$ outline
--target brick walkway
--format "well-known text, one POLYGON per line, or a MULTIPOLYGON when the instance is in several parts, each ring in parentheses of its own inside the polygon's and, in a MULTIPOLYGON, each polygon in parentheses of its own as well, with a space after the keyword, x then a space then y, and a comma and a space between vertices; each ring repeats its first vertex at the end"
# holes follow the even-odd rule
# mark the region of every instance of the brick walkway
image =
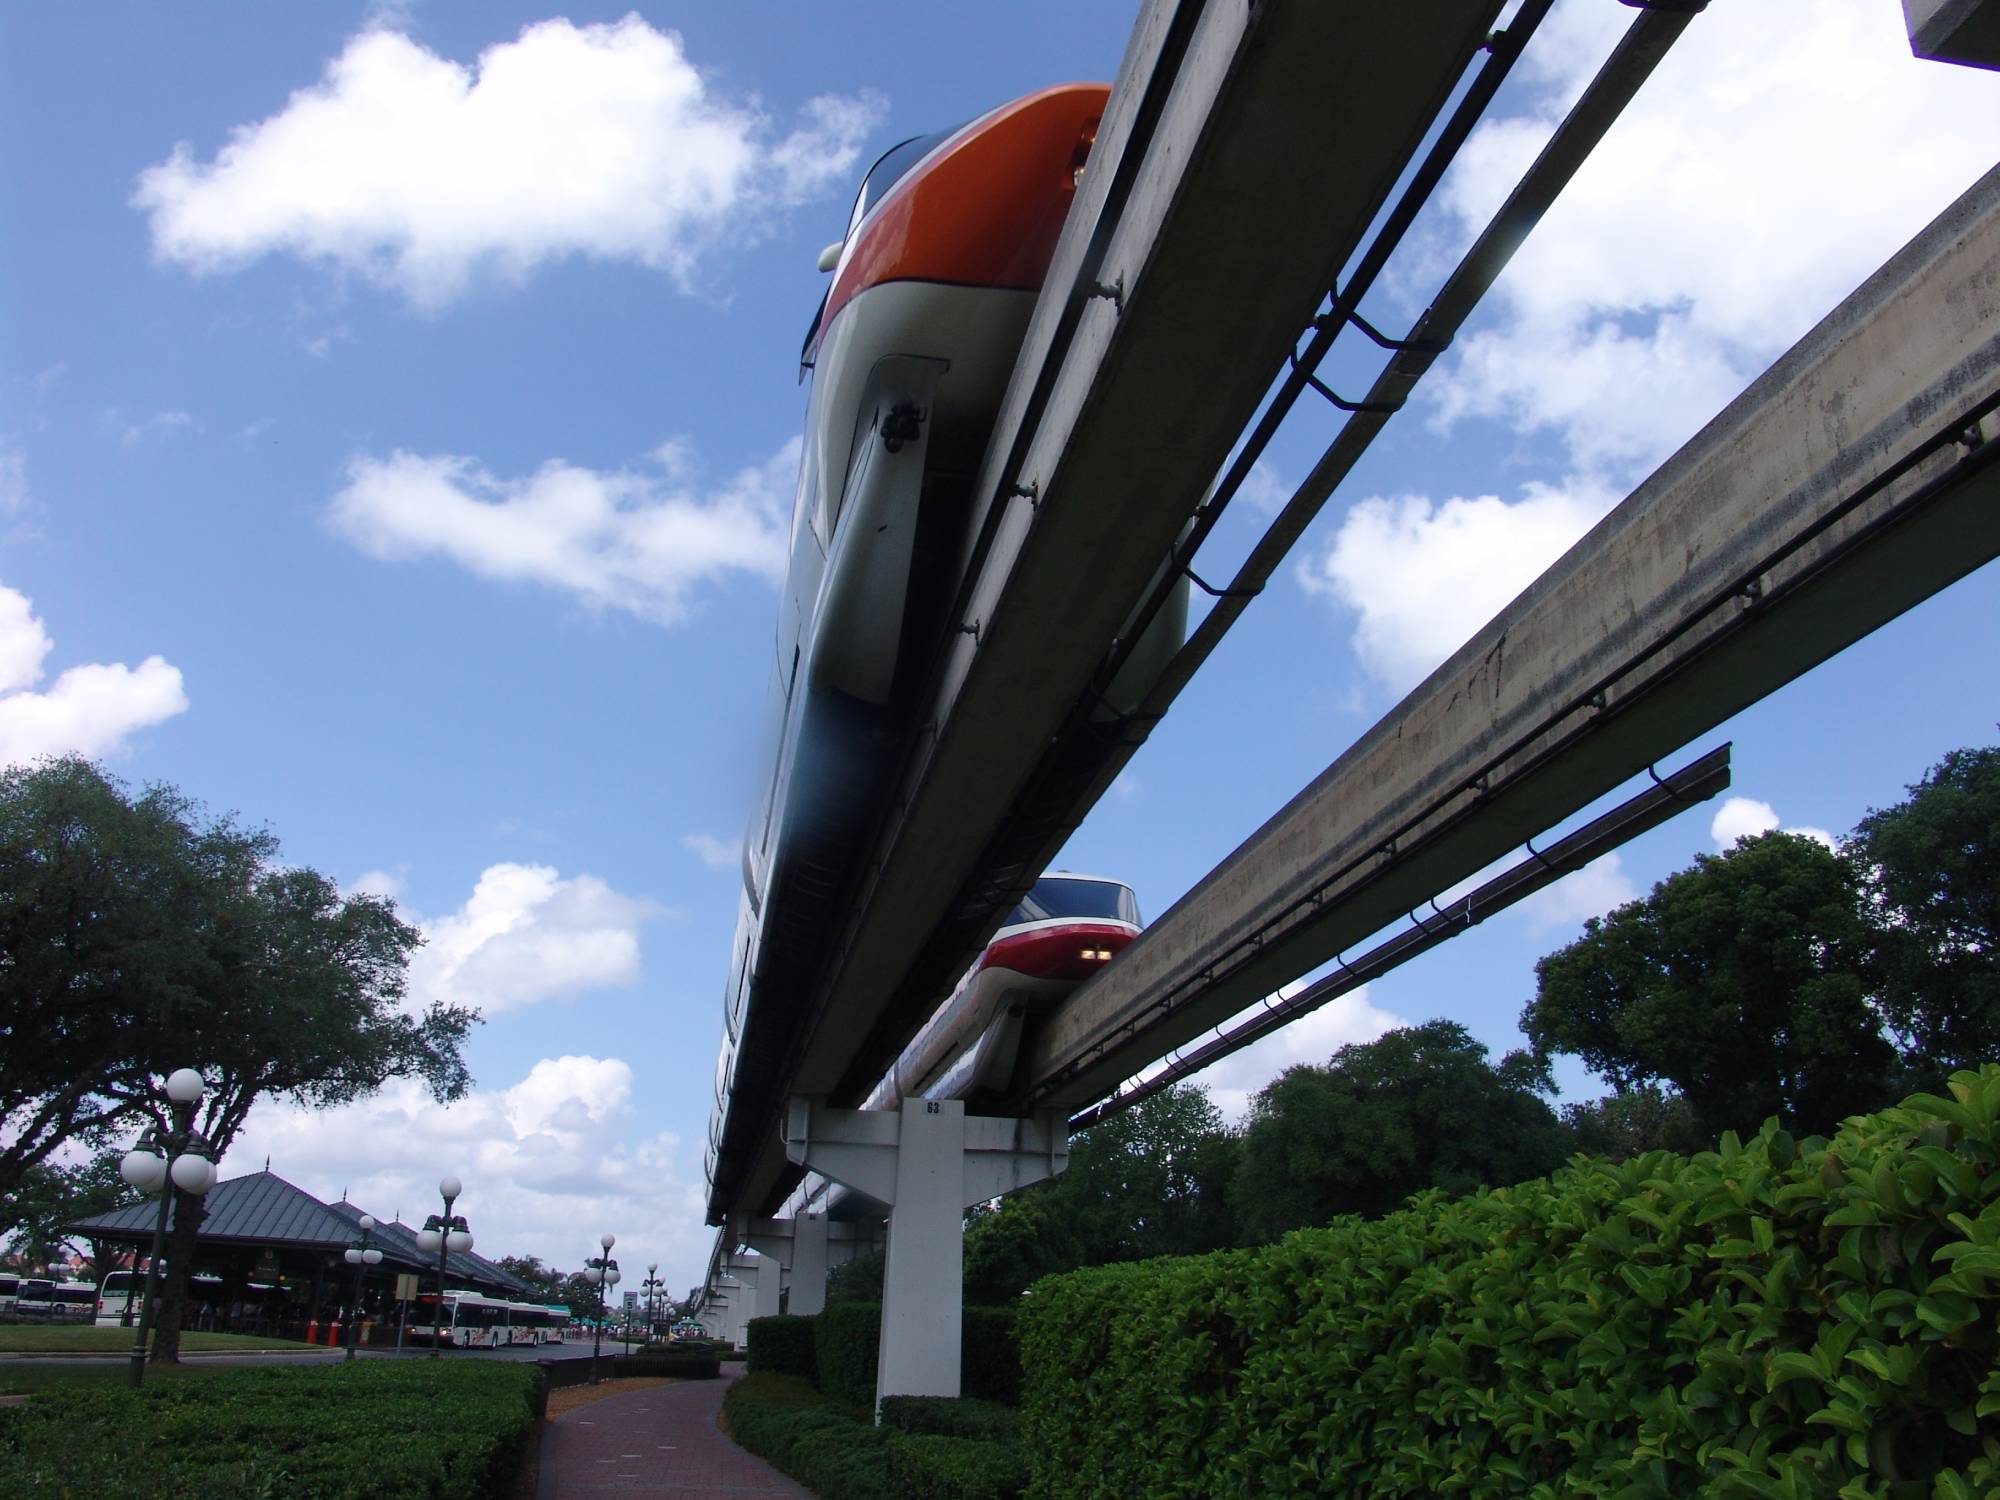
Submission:
POLYGON ((717 1380, 691 1381, 639 1390, 591 1402, 549 1422, 544 1429, 537 1500, 578 1500, 593 1496, 681 1497, 785 1497, 789 1500, 813 1500, 811 1493, 723 1437, 715 1422, 733 1374, 717 1380))

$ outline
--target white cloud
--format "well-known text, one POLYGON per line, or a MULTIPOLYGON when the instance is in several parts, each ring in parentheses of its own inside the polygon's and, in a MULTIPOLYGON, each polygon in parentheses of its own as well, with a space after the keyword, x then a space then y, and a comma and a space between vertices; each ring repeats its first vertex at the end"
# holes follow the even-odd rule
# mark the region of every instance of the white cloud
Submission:
POLYGON ((1564 490, 1534 483, 1513 503, 1491 495, 1434 502, 1422 496, 1370 497, 1351 507, 1329 544, 1299 564, 1298 576, 1304 588, 1358 614, 1352 643, 1366 670, 1383 685, 1398 692, 1412 688, 1505 606, 1609 509, 1615 497, 1600 487, 1580 484, 1564 490))
POLYGON ((682 837, 681 844, 695 854, 707 866, 714 869, 734 868, 741 860, 741 840, 726 840, 707 833, 692 833, 682 837))
POLYGON ((378 896, 394 901, 404 894, 407 882, 402 874, 372 868, 356 878, 348 887, 349 894, 378 896))
POLYGON ((1275 515, 1292 496, 1293 489, 1268 462, 1260 458, 1253 463, 1238 492, 1240 498, 1260 514, 1275 515))
MULTIPOLYGON (((1466 337, 1428 390, 1443 424, 1478 415, 1557 432, 1578 467, 1633 477, 1659 461, 1991 165, 2000 108, 2000 77, 1911 58, 1900 9, 1881 0, 1814 0, 1808 25, 1793 4, 1716 5, 1696 19, 1495 286, 1496 325, 1466 337)), ((1592 0, 1564 0, 1523 59, 1532 102, 1527 113, 1483 124, 1440 191, 1453 246, 1462 246, 1500 203, 1630 18, 1592 0)))
POLYGON ((1711 820, 1711 836, 1719 850, 1728 850, 1742 837, 1754 837, 1778 828, 1781 822, 1770 803, 1741 796, 1730 796, 1717 810, 1711 820))
POLYGON ((413 1227, 440 1207, 435 1184, 449 1172, 461 1176, 466 1188, 456 1210, 467 1216, 482 1255, 531 1254, 572 1271, 607 1229, 619 1235, 617 1255, 628 1268, 657 1260, 678 1292, 701 1276, 713 1234, 702 1227, 704 1201, 698 1185, 681 1177, 682 1143, 673 1133, 648 1133, 637 1124, 632 1106, 634 1070, 622 1059, 585 1056, 544 1058, 508 1087, 475 1092, 450 1107, 437 1105, 414 1081, 393 1081, 373 1097, 331 1110, 309 1111, 266 1099, 257 1104, 222 1165, 226 1177, 262 1170, 267 1153, 272 1171, 322 1199, 335 1199, 345 1187, 349 1199, 379 1216, 398 1215, 413 1227))
POLYGON ((198 429, 198 425, 191 414, 182 410, 161 410, 137 421, 125 423, 120 432, 120 442, 127 447, 146 441, 170 439, 198 429))
MULTIPOLYGON (((1211 1099, 1228 1121, 1241 1121, 1254 1095, 1287 1068, 1301 1063, 1324 1064, 1345 1044, 1373 1041, 1387 1031, 1412 1024, 1406 1018, 1370 1005, 1366 985, 1337 997, 1313 1011, 1194 1075, 1193 1081, 1206 1087, 1211 1099)), ((1265 1009, 1261 1001, 1224 1024, 1224 1031, 1265 1009)), ((1292 984, 1279 993, 1289 995, 1304 987, 1292 984)))
POLYGON ((467 1005, 489 1015, 592 989, 632 984, 639 975, 639 927, 659 910, 653 903, 620 894, 600 878, 584 873, 565 879, 551 866, 500 863, 484 869, 467 901, 455 913, 421 922, 425 943, 414 955, 409 969, 409 1001, 414 1009, 440 1002, 467 1005))
POLYGON ((491 46, 470 66, 436 55, 386 21, 353 36, 315 85, 295 91, 279 113, 235 129, 212 161, 201 161, 186 142, 139 176, 132 205, 148 214, 155 255, 200 273, 233 270, 268 254, 287 253, 394 287, 420 306, 438 307, 482 270, 517 281, 549 262, 578 255, 656 268, 686 287, 710 251, 763 238, 779 212, 849 180, 861 142, 885 111, 873 94, 813 98, 782 140, 752 102, 733 103, 716 96, 686 55, 680 37, 631 15, 613 23, 578 26, 560 17, 526 26, 515 40, 491 46))
POLYGON ((1813 826, 1784 827, 1776 811, 1768 802, 1741 796, 1732 796, 1721 805, 1712 818, 1710 833, 1718 852, 1727 852, 1743 837, 1753 837, 1782 828, 1784 832, 1813 839, 1834 850, 1837 842, 1827 830, 1813 826))
POLYGON ((787 521, 798 466, 799 442, 795 437, 764 463, 744 469, 711 494, 697 494, 684 485, 685 472, 597 471, 552 460, 525 479, 502 480, 465 457, 393 453, 388 459, 358 458, 349 464, 346 486, 332 498, 325 516, 334 530, 371 555, 390 561, 441 556, 489 580, 536 583, 569 593, 591 608, 621 610, 660 624, 673 624, 690 612, 698 586, 736 572, 775 582, 782 575, 787 521))
POLYGON ((1601 916, 1637 898, 1640 892, 1624 871, 1620 855, 1611 852, 1524 899, 1517 909, 1526 917, 1532 929, 1538 932, 1574 926, 1589 918, 1601 916))
POLYGON ((65 752, 93 756, 119 751, 129 735, 187 710, 181 672, 156 654, 133 668, 118 663, 81 665, 64 670, 46 691, 31 690, 43 679, 45 660, 53 644, 26 595, 0 585, 0 764, 15 764, 65 752))

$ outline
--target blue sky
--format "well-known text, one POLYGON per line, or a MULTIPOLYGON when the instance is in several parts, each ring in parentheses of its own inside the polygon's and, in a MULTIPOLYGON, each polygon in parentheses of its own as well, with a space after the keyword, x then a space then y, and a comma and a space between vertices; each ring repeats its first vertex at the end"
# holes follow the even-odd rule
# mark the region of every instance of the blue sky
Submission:
MULTIPOLYGON (((413 988, 479 1005, 474 1098, 442 1111, 402 1088, 332 1117, 261 1111, 224 1171, 272 1167, 312 1191, 420 1215, 440 1174, 459 1171, 480 1246, 575 1265, 603 1229, 682 1287, 701 1269, 700 1151, 773 621, 776 571, 804 402, 796 349, 822 288, 814 256, 842 227, 855 180, 880 149, 1053 81, 1112 76, 1134 17, 1120 5, 619 7, 439 4, 234 9, 11 6, 0 26, 0 556, 0 754, 85 750, 134 783, 162 779, 280 833, 287 858, 393 897, 428 933, 413 988)), ((1131 880, 1149 914, 1169 905, 1841 296, 1992 163, 2000 77, 1910 60, 1893 3, 1817 0, 1730 0, 1702 17, 1418 399, 1389 432, 1059 862, 1131 880)), ((1993 738, 1995 589, 1983 571, 1699 743, 1735 738, 1737 795, 1721 833, 1778 823, 1842 833, 1951 747, 1993 738)), ((1228 1109, 1280 1068, 1402 1020, 1452 1016, 1504 1051, 1542 953, 1719 840, 1707 809, 1213 1072, 1228 1109)), ((1608 0, 1574 0, 1560 7, 1370 309, 1385 327, 1408 321, 1631 15, 1608 0)), ((1270 454, 1266 485, 1296 481, 1332 432, 1328 414, 1302 410, 1270 454)), ((1255 508, 1243 505, 1213 555, 1248 545, 1255 508)))

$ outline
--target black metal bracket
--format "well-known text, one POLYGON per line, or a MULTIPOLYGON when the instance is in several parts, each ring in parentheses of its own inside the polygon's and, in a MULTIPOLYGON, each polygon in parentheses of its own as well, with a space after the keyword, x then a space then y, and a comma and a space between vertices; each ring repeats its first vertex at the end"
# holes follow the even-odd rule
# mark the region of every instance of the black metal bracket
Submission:
POLYGON ((1101 282, 1092 283, 1087 295, 1089 299, 1106 299, 1112 302, 1116 311, 1122 315, 1124 287, 1122 274, 1113 282, 1108 284, 1101 282))
POLYGON ((1390 402, 1355 402, 1338 395, 1315 374, 1304 371, 1294 350, 1288 356, 1293 369, 1303 374, 1308 385, 1337 408, 1345 412, 1357 414, 1392 415, 1401 409, 1404 404, 1401 400, 1390 402))
POLYGON ((1379 347, 1391 353, 1404 352, 1437 355, 1444 353, 1450 346, 1450 339, 1428 339, 1412 337, 1395 338, 1384 334, 1361 315, 1356 307, 1345 304, 1337 286, 1332 291, 1333 308, 1327 313, 1316 316, 1311 326, 1317 331, 1336 331, 1344 324, 1351 324, 1379 347))
POLYGON ((1176 570, 1184 576, 1195 586, 1212 598, 1225 599, 1249 599, 1257 597, 1262 591, 1262 585, 1253 588, 1243 589, 1222 588, 1212 585, 1195 572, 1190 563, 1175 559, 1176 570))

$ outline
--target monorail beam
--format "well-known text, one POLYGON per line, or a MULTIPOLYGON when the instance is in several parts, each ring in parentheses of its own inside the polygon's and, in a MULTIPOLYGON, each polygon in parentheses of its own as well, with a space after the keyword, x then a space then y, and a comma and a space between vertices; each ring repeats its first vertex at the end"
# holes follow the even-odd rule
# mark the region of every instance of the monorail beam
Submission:
POLYGON ((2000 553, 2000 167, 1996 167, 1832 313, 1485 628, 1058 1011, 1032 1043, 1028 1103, 1073 1109, 1103 1096, 1150 1063, 1367 936, 2000 553))
MULTIPOLYGON (((1501 0, 1402 0, 1393 6, 1271 0, 1255 5, 1156 0, 1142 13, 1000 416, 977 492, 992 507, 983 562, 936 677, 937 689, 814 1009, 796 1044, 788 1090, 850 1103, 874 1081, 980 941, 953 904, 1028 778, 1259 404, 1269 383, 1492 28, 1501 0)), ((709 1215, 772 1208, 791 1176, 771 1130, 750 1165, 726 1162, 709 1215)), ((754 1113, 775 1118, 784 1089, 757 1084, 754 1113)))

